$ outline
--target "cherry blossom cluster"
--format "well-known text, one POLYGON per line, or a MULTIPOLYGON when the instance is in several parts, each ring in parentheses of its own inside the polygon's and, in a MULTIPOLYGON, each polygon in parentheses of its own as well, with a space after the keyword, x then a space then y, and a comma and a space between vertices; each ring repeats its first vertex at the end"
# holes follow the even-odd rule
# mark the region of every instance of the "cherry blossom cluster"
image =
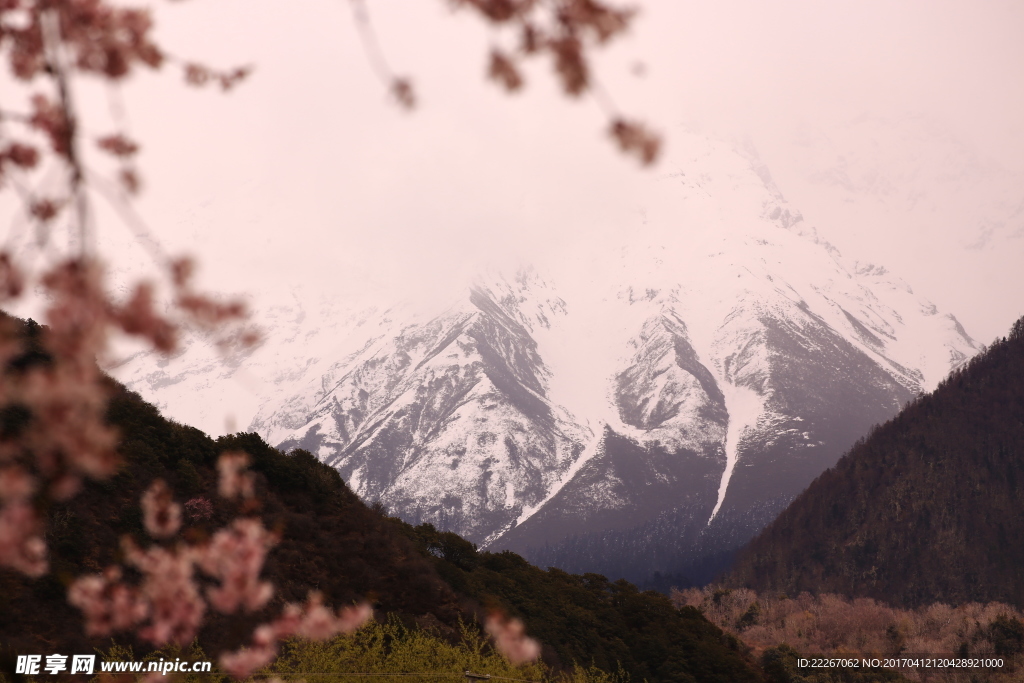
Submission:
MULTIPOLYGON (((13 501, 0 508, 0 555, 5 565, 33 577, 45 574, 48 569, 46 557, 46 545, 40 533, 40 523, 33 509, 23 501, 13 501)), ((0 486, 6 473, 0 471, 0 486)))
POLYGON ((485 622, 485 630, 494 640, 495 648, 511 662, 516 665, 534 661, 540 656, 540 644, 535 640, 526 636, 524 625, 520 620, 507 617, 499 613, 490 613, 485 622))
POLYGON ((256 611, 263 607, 273 595, 273 587, 269 583, 260 581, 259 577, 267 552, 277 541, 276 537, 266 531, 258 520, 241 518, 234 520, 229 528, 218 531, 208 545, 200 549, 197 558, 197 564, 205 573, 219 580, 221 585, 207 590, 207 599, 212 606, 223 613, 233 613, 241 607, 250 612, 256 611))
MULTIPOLYGON (((112 300, 103 287, 101 267, 95 259, 84 257, 63 260, 41 276, 39 283, 50 298, 41 341, 45 358, 19 365, 18 358, 24 353, 19 326, 12 319, 0 324, 0 368, 7 368, 0 383, 0 409, 22 417, 16 426, 0 436, 0 563, 36 577, 48 571, 37 511, 41 499, 33 501, 33 496, 62 501, 76 495, 84 478, 103 479, 112 475, 118 466, 116 431, 105 421, 109 387, 97 365, 114 331, 142 338, 159 351, 175 350, 182 321, 174 321, 156 311, 151 284, 141 282, 123 304, 112 300)), ((191 289, 191 267, 175 261, 175 287, 182 311, 202 310, 197 315, 202 325, 227 330, 231 321, 241 323, 247 313, 239 303, 216 303, 191 289)), ((180 525, 181 507, 171 502, 169 492, 157 486, 143 502, 149 532, 156 537, 172 536, 180 525)), ((7 254, 0 254, 0 294, 20 295, 29 279, 7 254)), ((240 327, 222 339, 226 342, 253 343, 252 333, 240 327)), ((251 495, 251 475, 238 475, 232 482, 242 495, 251 495)))
POLYGON ((592 85, 589 67, 584 54, 586 41, 603 44, 626 30, 635 11, 631 9, 617 9, 597 0, 555 0, 547 2, 540 0, 455 0, 455 6, 473 9, 488 20, 499 25, 513 25, 519 29, 520 43, 516 56, 497 50, 491 53, 490 75, 511 91, 519 88, 523 81, 514 62, 517 58, 535 55, 546 52, 553 58, 556 73, 566 94, 578 97, 592 85))
MULTIPOLYGON (((143 551, 127 536, 122 542, 126 563, 139 571, 144 578, 139 585, 123 584, 121 567, 110 567, 103 574, 81 577, 70 586, 68 600, 84 612, 87 634, 103 636, 144 625, 138 632, 141 637, 157 645, 173 642, 184 644, 190 642, 200 627, 207 606, 195 581, 196 566, 213 578, 221 580, 221 585, 207 590, 211 604, 220 611, 230 614, 243 605, 249 612, 263 607, 272 595, 272 586, 258 580, 266 552, 277 540, 255 519, 235 519, 229 528, 219 530, 207 545, 195 546, 179 543, 172 548, 154 544, 143 551)), ((144 527, 153 538, 166 539, 177 534, 182 523, 181 506, 174 502, 170 489, 162 480, 156 480, 141 497, 144 527)))
POLYGON ((74 581, 68 590, 68 601, 84 613, 86 634, 94 636, 106 636, 115 632, 132 630, 148 621, 138 632, 141 637, 159 645, 171 642, 186 643, 190 641, 201 624, 206 607, 193 580, 194 549, 187 547, 170 549, 155 545, 142 551, 129 539, 123 542, 127 563, 140 571, 144 578, 140 585, 123 583, 121 567, 109 567, 103 573, 81 577, 74 581))
MULTIPOLYGON (((637 11, 631 7, 614 7, 602 0, 448 0, 451 5, 471 12, 503 33, 511 32, 519 38, 515 47, 493 47, 489 52, 486 75, 511 94, 521 90, 526 82, 519 65, 526 60, 546 55, 551 59, 556 77, 567 97, 577 98, 589 92, 595 94, 597 103, 603 107, 609 118, 608 134, 625 154, 634 156, 646 167, 657 161, 661 147, 661 138, 642 123, 625 118, 618 113, 606 94, 597 87, 587 53, 606 44, 627 31, 637 11)), ((417 97, 411 79, 394 73, 385 59, 370 22, 366 0, 349 0, 370 64, 385 83, 396 103, 408 111, 416 107, 417 97)))
POLYGON ((142 572, 144 579, 138 590, 138 599, 148 607, 148 622, 139 629, 138 636, 157 645, 173 642, 184 645, 191 641, 200 627, 206 608, 194 580, 194 549, 184 545, 170 550, 155 544, 143 551, 127 539, 123 544, 127 562, 142 572))
POLYGON ((202 496, 198 496, 187 501, 184 506, 185 514, 193 521, 207 520, 211 518, 213 514, 213 507, 210 500, 202 496))
MULTIPOLYGON (((555 73, 565 94, 576 98, 596 87, 586 55, 589 46, 602 46, 627 31, 636 11, 632 8, 615 8, 599 0, 452 0, 455 6, 472 10, 495 25, 511 27, 519 33, 519 45, 513 50, 491 49, 486 75, 509 92, 519 91, 526 82, 518 65, 522 60, 546 54, 552 59, 555 73)), ((605 99, 599 99, 609 110, 611 121, 608 132, 623 153, 635 155, 645 166, 656 162, 661 146, 661 138, 639 122, 627 120, 613 111, 605 99)))
MULTIPOLYGON (((97 76, 117 85, 140 68, 155 70, 170 62, 181 68, 186 84, 199 87, 215 82, 224 90, 230 90, 251 72, 250 66, 221 71, 199 64, 176 59, 154 43, 152 18, 149 8, 126 7, 110 0, 4 0, 0 5, 0 51, 16 79, 28 84, 47 81, 53 86, 51 94, 35 91, 28 98, 26 112, 0 112, 0 124, 6 119, 21 124, 26 129, 17 137, 7 136, 0 128, 0 188, 9 172, 24 172, 35 168, 42 158, 40 146, 46 147, 71 167, 71 186, 65 197, 29 197, 30 214, 43 221, 53 220, 66 206, 73 204, 82 178, 81 153, 78 148, 79 128, 71 102, 71 76, 82 74, 97 76), (44 146, 25 133, 33 133, 45 141, 44 146)), ((96 147, 121 162, 119 178, 124 189, 131 193, 137 192, 139 185, 138 174, 131 162, 139 146, 122 131, 96 137, 96 147)))
POLYGON ((148 616, 148 605, 140 599, 137 590, 121 582, 122 574, 121 567, 109 567, 104 573, 78 578, 69 589, 68 601, 84 612, 86 623, 86 634, 92 636, 105 636, 117 631, 124 631, 132 628, 148 616))
POLYGON ((144 524, 148 533, 155 538, 166 538, 175 535, 181 526, 182 514, 182 506, 174 502, 171 491, 163 480, 157 479, 150 487, 142 497, 141 502, 144 524))
POLYGON ((235 499, 240 497, 246 499, 251 498, 255 495, 254 480, 251 473, 245 471, 249 463, 249 455, 243 452, 228 452, 221 455, 218 461, 219 481, 219 494, 223 497, 229 499, 235 499))
MULTIPOLYGON (((225 528, 218 530, 207 543, 195 545, 178 542, 171 548, 155 543, 142 550, 130 537, 122 540, 125 562, 144 577, 137 585, 123 581, 123 568, 113 565, 100 574, 81 577, 71 584, 67 600, 84 613, 87 635, 100 636, 136 629, 140 637, 159 646, 169 643, 187 644, 196 636, 209 605, 221 613, 255 612, 265 607, 274 594, 271 583, 259 579, 267 553, 279 539, 265 529, 257 518, 236 518, 225 528), (196 575, 196 569, 213 581, 202 596, 196 575)), ((255 628, 250 647, 221 655, 221 668, 240 678, 268 664, 278 654, 278 641, 295 636, 319 640, 354 631, 371 617, 372 611, 367 603, 333 612, 322 603, 322 595, 311 591, 306 605, 286 604, 278 619, 255 628)), ((178 533, 182 524, 181 506, 174 502, 171 491, 163 481, 155 481, 141 498, 145 529, 155 539, 168 539, 178 533)), ((220 475, 219 487, 225 498, 234 498, 251 489, 251 473, 243 471, 249 457, 242 452, 223 453, 218 464, 220 475)))
POLYGON ((313 591, 309 594, 306 604, 301 606, 293 603, 286 604, 281 616, 273 622, 260 626, 255 629, 250 647, 221 655, 219 661, 221 668, 237 678, 243 678, 272 662, 277 655, 279 642, 295 636, 313 640, 325 640, 340 634, 351 633, 366 623, 372 616, 372 610, 368 603, 344 608, 335 613, 323 605, 321 593, 313 591))

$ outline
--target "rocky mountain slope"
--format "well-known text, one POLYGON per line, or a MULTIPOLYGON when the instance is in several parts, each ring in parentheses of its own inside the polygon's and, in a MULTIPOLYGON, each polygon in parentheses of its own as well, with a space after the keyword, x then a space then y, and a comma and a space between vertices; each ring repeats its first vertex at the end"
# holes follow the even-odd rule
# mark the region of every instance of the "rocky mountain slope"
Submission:
POLYGON ((546 393, 548 371, 530 334, 534 326, 548 325, 548 316, 560 314, 565 304, 555 298, 534 306, 521 306, 510 286, 503 290, 472 289, 467 299, 424 321, 399 326, 389 333, 370 340, 363 348, 314 377, 282 407, 272 405, 259 413, 252 428, 287 450, 298 446, 316 453, 326 463, 334 466, 365 500, 380 501, 413 522, 428 521, 480 541, 513 521, 525 506, 538 504, 593 438, 589 429, 575 422, 563 408, 551 402, 546 393))

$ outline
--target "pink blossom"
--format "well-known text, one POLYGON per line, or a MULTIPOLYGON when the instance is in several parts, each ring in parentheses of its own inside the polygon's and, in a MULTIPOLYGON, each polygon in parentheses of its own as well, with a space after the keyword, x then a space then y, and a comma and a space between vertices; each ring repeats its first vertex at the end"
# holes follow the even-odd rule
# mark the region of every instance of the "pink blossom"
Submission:
POLYGON ((0 507, 0 566, 7 566, 33 577, 41 576, 49 570, 46 558, 46 544, 37 532, 39 524, 34 510, 23 501, 15 501, 0 507))
POLYGON ((55 366, 75 369, 81 372, 89 372, 94 368, 94 358, 106 348, 110 304, 103 287, 103 268, 96 260, 87 258, 72 258, 59 263, 41 277, 41 281, 51 298, 51 304, 46 312, 48 331, 45 344, 60 362, 55 366))
POLYGON ((372 618, 372 609, 367 602, 341 609, 336 615, 322 604, 322 594, 311 590, 304 607, 291 603, 286 604, 280 617, 271 623, 259 626, 254 631, 251 647, 222 655, 220 659, 221 667, 237 678, 244 678, 272 661, 278 652, 278 641, 295 636, 316 640, 324 640, 342 633, 352 633, 372 618))
POLYGON ((6 467, 0 470, 0 499, 11 501, 21 501, 26 499, 34 493, 36 488, 36 481, 25 470, 19 467, 6 467))
POLYGON ((124 547, 127 561, 141 571, 145 577, 141 587, 141 595, 149 603, 150 624, 138 631, 141 637, 158 645, 173 641, 179 644, 190 642, 201 624, 206 607, 193 580, 194 551, 188 546, 173 552, 158 546, 153 546, 145 551, 139 549, 129 540, 125 540, 124 547))
POLYGON ((278 652, 278 639, 288 636, 279 635, 274 625, 264 624, 255 629, 251 646, 237 651, 222 654, 219 660, 221 668, 237 678, 245 678, 254 671, 270 663, 276 656, 278 652))
POLYGON ((141 504, 144 515, 144 525, 150 535, 156 538, 164 538, 172 536, 178 531, 181 525, 181 506, 173 501, 171 491, 163 480, 158 479, 154 481, 146 492, 142 495, 141 504))
POLYGON ((318 591, 314 591, 309 594, 304 612, 293 632, 286 635, 294 635, 313 640, 324 640, 342 633, 351 633, 366 623, 372 616, 372 609, 367 602, 341 609, 336 615, 322 604, 322 596, 318 591))
POLYGON ((0 253, 0 301, 5 301, 18 298, 24 289, 26 280, 25 274, 14 262, 9 252, 4 251, 0 253))
POLYGON ((95 366, 90 367, 70 361, 51 368, 33 368, 17 379, 16 398, 31 411, 33 418, 21 439, 21 445, 35 454, 36 464, 42 477, 51 481, 50 494, 58 499, 66 499, 77 491, 80 475, 101 479, 114 473, 118 459, 115 450, 117 433, 104 423, 107 395, 95 366))
POLYGON ((211 543, 198 552, 198 564, 203 571, 221 581, 220 587, 208 589, 207 596, 211 604, 221 612, 232 613, 242 606, 248 611, 256 611, 265 605, 274 592, 270 583, 258 581, 267 552, 277 541, 277 537, 266 531, 257 519, 235 519, 229 529, 222 529, 215 534, 211 543))
POLYGON ((263 646, 256 645, 233 652, 223 653, 219 659, 220 667, 234 677, 240 679, 245 678, 255 671, 269 664, 276 657, 278 650, 276 644, 263 646))
POLYGON ((184 508, 187 515, 192 521, 205 520, 210 519, 213 514, 213 507, 211 502, 207 498, 199 496, 191 499, 185 503, 184 508))
MULTIPOLYGON (((127 334, 143 337, 148 340, 154 349, 167 353, 174 351, 177 347, 178 329, 173 323, 159 315, 155 309, 153 286, 148 281, 137 284, 129 300, 122 306, 112 310, 112 316, 117 325, 127 334)), ((131 188, 137 189, 138 178, 131 169, 122 168, 122 182, 131 188)), ((123 140, 118 143, 117 136, 104 139, 111 143, 111 149, 116 148, 123 140)), ((129 146, 121 146, 121 150, 129 150, 129 146)))
POLYGON ((82 610, 86 619, 86 635, 105 636, 117 631, 129 630, 148 616, 148 605, 139 597, 138 590, 120 582, 121 572, 120 567, 110 567, 102 575, 98 574, 81 577, 74 581, 68 591, 68 602, 82 610))
POLYGON ((221 455, 218 461, 219 481, 219 494, 223 497, 231 499, 239 497, 250 498, 254 497, 254 482, 252 474, 244 471, 249 464, 249 455, 243 452, 226 452, 221 455))
POLYGON ((311 591, 304 606, 293 603, 286 604, 280 617, 270 624, 262 626, 255 632, 257 637, 266 637, 271 635, 279 641, 296 635, 310 640, 324 640, 339 634, 352 633, 366 623, 372 616, 372 609, 368 603, 361 603, 357 605, 340 609, 336 615, 322 604, 322 594, 317 591, 311 591))
POLYGON ((516 665, 536 660, 540 655, 540 646, 537 641, 526 636, 523 623, 517 619, 510 619, 499 613, 491 613, 485 621, 485 631, 494 638, 496 650, 516 665))

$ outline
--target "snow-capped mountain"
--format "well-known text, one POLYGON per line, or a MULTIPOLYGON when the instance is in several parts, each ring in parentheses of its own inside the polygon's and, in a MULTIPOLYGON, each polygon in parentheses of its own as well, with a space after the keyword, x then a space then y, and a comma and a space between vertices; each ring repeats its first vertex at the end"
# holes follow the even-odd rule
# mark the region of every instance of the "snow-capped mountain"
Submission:
POLYGON ((390 332, 370 339, 361 349, 327 368, 281 405, 265 405, 251 426, 274 444, 307 449, 335 468, 365 500, 379 500, 409 519, 430 521, 479 541, 518 517, 523 506, 539 503, 592 439, 592 433, 547 396, 548 371, 530 334, 534 328, 550 325, 548 318, 564 314, 564 303, 556 297, 529 300, 518 294, 530 285, 543 290, 543 283, 523 277, 512 285, 500 282, 497 288, 474 287, 466 299, 432 317, 395 326, 390 332))
POLYGON ((789 200, 799 207, 809 223, 825 227, 844 245, 877 243, 888 251, 904 255, 901 261, 888 263, 947 309, 955 310, 975 336, 987 342, 1023 313, 1018 293, 1024 292, 1024 282, 1016 275, 1024 247, 1024 173, 993 160, 965 137, 970 130, 957 130, 926 114, 885 119, 864 113, 844 122, 803 124, 758 141, 758 147, 789 200), (998 280, 1002 294, 979 300, 969 283, 998 280))
MULTIPOLYGON (((956 322, 883 268, 846 260, 787 204, 758 159, 701 136, 681 136, 678 168, 658 180, 645 198, 644 219, 617 244, 594 243, 553 267, 525 269, 510 277, 490 272, 444 302, 313 314, 303 307, 278 308, 265 346, 221 373, 261 375, 260 407, 249 428, 277 447, 307 449, 334 467, 364 500, 381 502, 408 521, 433 523, 493 549, 511 548, 542 564, 642 579, 654 572, 698 575, 755 533, 874 424, 884 422, 918 392, 927 390, 980 348, 956 322)), ((156 371, 142 356, 127 363, 119 375, 147 397, 175 383, 183 393, 211 374, 197 371, 204 351, 198 344, 156 371)))

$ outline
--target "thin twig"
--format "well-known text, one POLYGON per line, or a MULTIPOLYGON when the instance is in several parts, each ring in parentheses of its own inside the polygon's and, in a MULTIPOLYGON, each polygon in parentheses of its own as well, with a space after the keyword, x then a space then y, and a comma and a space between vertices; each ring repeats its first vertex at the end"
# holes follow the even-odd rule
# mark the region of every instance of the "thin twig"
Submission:
POLYGON ((589 79, 589 88, 595 101, 604 112, 610 121, 620 118, 619 109, 615 104, 611 96, 591 72, 589 79))
POLYGON ((70 171, 69 192, 74 199, 75 209, 79 232, 79 255, 84 258, 87 254, 89 241, 89 209, 87 196, 82 187, 83 173, 78 152, 77 118, 75 114, 67 71, 61 51, 62 39, 60 32, 60 18, 58 10, 50 10, 41 14, 42 26, 42 35, 47 55, 47 60, 52 70, 57 86, 66 133, 67 160, 70 171))
POLYGON ((411 83, 408 78, 398 76, 389 66, 372 25, 366 5, 364 0, 349 0, 353 9, 354 20, 365 52, 373 70, 381 81, 386 85, 399 105, 407 110, 411 110, 416 105, 416 97, 411 83))
POLYGON ((123 99, 119 85, 107 82, 106 90, 108 107, 116 129, 123 131, 127 133, 129 129, 127 111, 123 99))
POLYGON ((143 247, 156 265, 165 271, 169 268, 172 261, 155 236, 124 195, 116 183, 91 170, 86 169, 86 175, 90 185, 102 196, 106 199, 119 215, 124 224, 129 228, 135 238, 143 247))
POLYGON ((29 247, 34 247, 37 255, 48 254, 54 256, 53 246, 49 238, 51 231, 51 224, 47 221, 36 219, 31 213, 32 207, 40 193, 37 188, 47 185, 52 179, 54 170, 51 166, 50 172, 41 179, 36 190, 32 190, 15 175, 10 175, 8 179, 21 200, 20 205, 21 210, 14 213, 3 246, 3 251, 13 251, 22 233, 22 228, 27 225, 34 225, 35 229, 34 241, 29 243, 29 247))
POLYGON ((349 0, 353 10, 354 19, 365 51, 371 66, 381 80, 386 84, 391 84, 396 76, 388 64, 379 43, 371 22, 365 0, 349 0))
POLYGON ((29 209, 32 199, 32 193, 15 177, 11 177, 9 181, 21 200, 19 210, 14 212, 3 244, 2 251, 6 252, 14 250, 16 242, 20 239, 24 227, 30 223, 29 216, 29 209))

